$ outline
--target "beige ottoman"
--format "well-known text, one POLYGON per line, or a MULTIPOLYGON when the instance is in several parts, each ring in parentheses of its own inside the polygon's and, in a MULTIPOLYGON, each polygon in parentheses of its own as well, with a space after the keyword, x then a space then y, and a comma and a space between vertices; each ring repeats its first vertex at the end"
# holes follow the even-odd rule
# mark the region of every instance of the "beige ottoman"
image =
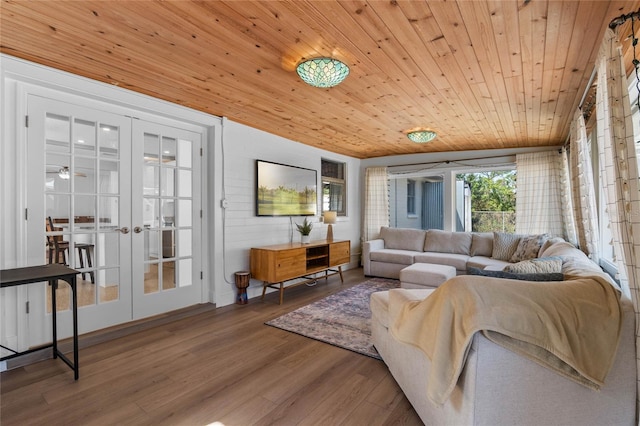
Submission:
POLYGON ((401 288, 410 289, 435 288, 439 286, 444 282, 449 279, 456 276, 456 270, 454 266, 424 263, 416 263, 401 270, 399 276, 401 283, 401 288))

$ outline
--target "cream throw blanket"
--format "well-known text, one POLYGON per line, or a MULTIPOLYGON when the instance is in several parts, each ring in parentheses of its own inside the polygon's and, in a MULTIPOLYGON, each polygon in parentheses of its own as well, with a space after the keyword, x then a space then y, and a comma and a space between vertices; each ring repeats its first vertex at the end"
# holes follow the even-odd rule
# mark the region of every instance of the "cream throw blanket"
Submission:
POLYGON ((483 331, 488 338, 586 386, 597 389, 603 384, 613 362, 619 340, 622 318, 619 292, 603 277, 579 277, 560 282, 533 282, 464 275, 449 279, 424 300, 405 302, 391 328, 392 333, 398 340, 419 347, 432 361, 427 386, 428 399, 440 406, 448 399, 464 366, 474 332, 483 331))

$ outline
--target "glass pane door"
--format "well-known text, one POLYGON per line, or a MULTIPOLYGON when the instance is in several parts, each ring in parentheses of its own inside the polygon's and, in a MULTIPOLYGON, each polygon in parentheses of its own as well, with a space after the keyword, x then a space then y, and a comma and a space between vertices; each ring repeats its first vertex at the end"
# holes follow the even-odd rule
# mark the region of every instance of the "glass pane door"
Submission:
POLYGON ((133 218, 135 235, 133 240, 134 250, 134 316, 142 317, 198 303, 201 296, 200 263, 199 254, 200 238, 193 238, 200 233, 200 197, 199 186, 194 177, 199 175, 201 134, 143 121, 134 123, 134 188, 133 218), (138 170, 141 175, 138 180, 135 175, 138 170))
MULTIPOLYGON (((30 95, 28 105, 30 124, 28 131, 29 159, 33 168, 44 172, 29 174, 29 229, 30 241, 34 241, 34 253, 39 252, 42 260, 38 263, 63 263, 78 271, 77 284, 80 332, 90 331, 129 320, 131 316, 130 275, 130 237, 120 231, 130 223, 130 118, 30 95)), ((34 310, 50 318, 51 308, 50 292, 45 286, 37 291, 42 297, 36 296, 34 310)), ((60 281, 56 296, 58 311, 70 311, 70 286, 60 281)), ((60 326, 71 325, 65 320, 59 322, 60 326)))

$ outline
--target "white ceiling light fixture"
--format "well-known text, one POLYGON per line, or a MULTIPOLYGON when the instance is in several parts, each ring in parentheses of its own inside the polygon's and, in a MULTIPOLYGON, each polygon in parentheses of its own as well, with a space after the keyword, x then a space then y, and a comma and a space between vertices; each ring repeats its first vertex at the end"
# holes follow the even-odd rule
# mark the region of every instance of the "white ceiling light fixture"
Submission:
POLYGON ((58 175, 61 179, 66 180, 70 179, 70 175, 69 168, 67 167, 63 167, 59 169, 58 175))
POLYGON ((348 66, 342 62, 336 59, 325 57, 320 57, 303 61, 297 66, 296 70, 301 79, 311 86, 321 88, 328 88, 333 87, 341 83, 348 75, 350 71, 348 66))

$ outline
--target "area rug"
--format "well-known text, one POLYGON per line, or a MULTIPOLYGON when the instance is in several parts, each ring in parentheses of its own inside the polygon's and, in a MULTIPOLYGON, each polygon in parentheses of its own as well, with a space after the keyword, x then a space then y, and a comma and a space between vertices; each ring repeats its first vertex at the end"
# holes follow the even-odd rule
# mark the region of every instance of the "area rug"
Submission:
POLYGON ((311 338, 378 359, 381 359, 371 342, 371 313, 369 303, 371 293, 399 287, 400 282, 395 280, 375 278, 336 293, 267 322, 265 324, 311 338))

